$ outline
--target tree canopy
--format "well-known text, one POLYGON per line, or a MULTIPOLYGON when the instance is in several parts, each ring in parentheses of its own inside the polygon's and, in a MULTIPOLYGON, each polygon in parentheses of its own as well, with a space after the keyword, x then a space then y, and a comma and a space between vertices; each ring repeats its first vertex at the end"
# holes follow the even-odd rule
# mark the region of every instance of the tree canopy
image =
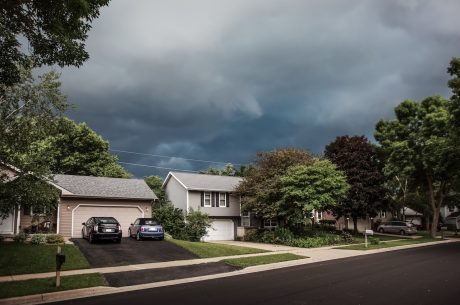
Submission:
POLYGON ((357 231, 357 220, 368 215, 375 216, 380 209, 384 208, 385 202, 385 198, 384 177, 381 169, 382 165, 377 156, 371 144, 365 136, 341 136, 336 138, 333 142, 326 146, 325 151, 325 157, 332 161, 341 170, 345 173, 350 187, 346 197, 339 202, 332 210, 335 215, 339 216, 352 217, 354 224, 354 230, 357 231))
POLYGON ((440 208, 444 203, 445 198, 451 193, 458 182, 460 171, 460 151, 455 140, 456 129, 452 121, 452 103, 438 95, 427 98, 420 102, 406 100, 395 108, 396 118, 388 121, 380 120, 376 126, 375 137, 379 142, 386 156, 385 173, 390 176, 398 175, 406 175, 411 177, 425 189, 432 213, 431 235, 435 236, 439 218, 440 208))
POLYGON ((1 1, 0 6, 0 47, 1 51, 0 62, 0 81, 2 85, 10 86, 20 82, 20 68, 31 63, 34 67, 57 64, 61 66, 79 66, 90 57, 85 49, 85 41, 91 28, 91 24, 99 15, 100 8, 107 5, 109 0, 39 1, 24 0, 20 1, 1 1))
POLYGON ((155 194, 158 198, 159 202, 160 205, 164 205, 167 202, 166 195, 164 188, 162 187, 163 183, 163 179, 161 177, 157 176, 147 176, 143 178, 145 179, 144 180, 150 188, 155 194))
POLYGON ((285 174, 289 167, 297 165, 311 165, 314 161, 314 157, 307 151, 295 148, 286 148, 284 149, 279 149, 269 152, 261 152, 257 154, 257 158, 253 167, 245 173, 242 183, 238 186, 237 191, 242 194, 242 209, 245 211, 251 211, 265 218, 285 218, 285 212, 283 206, 284 201, 282 189, 283 183, 281 179, 285 174))
POLYGON ((318 160, 310 165, 297 165, 289 167, 285 175, 280 178, 283 185, 282 191, 284 202, 284 211, 286 214, 286 219, 288 223, 300 223, 314 210, 328 210, 335 207, 338 201, 342 200, 348 191, 349 187, 346 176, 332 163, 328 160, 318 160))

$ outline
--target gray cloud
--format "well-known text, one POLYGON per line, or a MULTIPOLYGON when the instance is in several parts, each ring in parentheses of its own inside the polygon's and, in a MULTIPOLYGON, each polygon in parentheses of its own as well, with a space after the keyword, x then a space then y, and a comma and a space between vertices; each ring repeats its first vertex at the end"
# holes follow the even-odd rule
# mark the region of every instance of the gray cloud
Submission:
MULTIPOLYGON (((193 158, 244 163, 254 159, 256 151, 288 146, 305 147, 318 154, 336 136, 346 134, 372 135, 376 121, 380 118, 390 118, 395 105, 405 99, 418 99, 435 94, 448 95, 446 68, 451 57, 460 55, 460 21, 456 14, 460 8, 458 1, 318 1, 190 1, 171 0, 167 1, 138 1, 134 4, 123 1, 112 1, 95 23, 87 44, 91 58, 81 69, 65 68, 62 77, 65 91, 78 108, 69 115, 77 120, 84 121, 110 141, 112 148, 193 158)), ((207 168, 204 163, 120 154, 120 160, 166 167, 196 169, 207 168)), ((137 176, 166 173, 155 169, 128 167, 137 176)))

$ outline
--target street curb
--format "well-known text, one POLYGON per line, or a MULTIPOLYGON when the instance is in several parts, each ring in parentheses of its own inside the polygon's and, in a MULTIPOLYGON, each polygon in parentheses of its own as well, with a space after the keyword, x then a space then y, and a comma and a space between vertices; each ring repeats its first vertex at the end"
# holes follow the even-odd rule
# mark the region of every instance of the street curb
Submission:
MULTIPOLYGON (((460 242, 459 240, 451 240, 448 239, 437 241, 417 244, 370 250, 339 250, 353 252, 351 256, 335 258, 315 259, 308 258, 250 267, 245 268, 241 270, 195 277, 136 285, 120 287, 95 287, 49 293, 10 298, 6 299, 0 299, 0 305, 19 305, 40 304, 89 297, 90 297, 148 289, 189 283, 229 277, 278 269, 327 261, 351 257, 368 255, 407 249, 447 243, 460 242)), ((289 251, 294 253, 297 251, 289 251)))

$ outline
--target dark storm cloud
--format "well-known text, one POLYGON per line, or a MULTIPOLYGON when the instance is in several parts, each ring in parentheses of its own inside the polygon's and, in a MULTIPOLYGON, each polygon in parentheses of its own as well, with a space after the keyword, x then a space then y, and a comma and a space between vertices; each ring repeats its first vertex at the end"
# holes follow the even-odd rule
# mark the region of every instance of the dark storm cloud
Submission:
MULTIPOLYGON (((366 135, 371 138, 376 121, 380 118, 390 118, 395 105, 405 99, 418 99, 435 94, 448 95, 446 68, 451 57, 460 55, 460 22, 457 16, 460 6, 458 1, 335 1, 168 1, 136 1, 136 4, 113 0, 95 23, 87 44, 91 58, 81 69, 66 69, 62 77, 65 91, 78 108, 70 115, 78 121, 84 121, 111 142, 111 148, 164 155, 240 163, 252 161, 257 151, 289 146, 303 147, 319 154, 337 135, 350 134, 366 135)), ((184 169, 202 169, 212 165, 180 159, 157 158, 119 153, 121 161, 184 169)), ((130 166, 129 170, 137 175, 158 174, 165 175, 166 171, 130 166)))

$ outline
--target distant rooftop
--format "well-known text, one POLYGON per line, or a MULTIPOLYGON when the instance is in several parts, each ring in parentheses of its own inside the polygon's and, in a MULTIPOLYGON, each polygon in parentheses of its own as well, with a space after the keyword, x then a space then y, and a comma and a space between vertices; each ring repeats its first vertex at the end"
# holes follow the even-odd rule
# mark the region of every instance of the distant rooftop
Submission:
POLYGON ((72 194, 63 196, 77 196, 90 197, 134 199, 151 200, 159 199, 157 197, 143 180, 137 179, 113 178, 105 177, 83 176, 71 175, 55 175, 53 181, 55 184, 71 193, 72 194))
POLYGON ((242 180, 241 177, 228 176, 224 176, 205 174, 188 173, 180 172, 170 172, 166 178, 164 185, 166 185, 170 178, 173 176, 189 190, 205 190, 216 191, 233 192, 242 180))

